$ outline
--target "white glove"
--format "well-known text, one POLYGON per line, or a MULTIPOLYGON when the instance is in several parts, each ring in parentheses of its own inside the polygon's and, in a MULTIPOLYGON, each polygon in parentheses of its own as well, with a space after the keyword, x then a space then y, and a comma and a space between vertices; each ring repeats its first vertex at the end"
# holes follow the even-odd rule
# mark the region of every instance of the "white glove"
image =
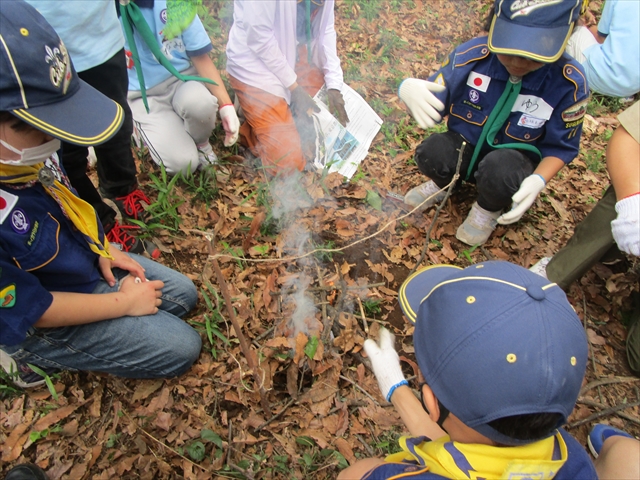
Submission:
POLYGON ((240 124, 234 106, 229 104, 219 108, 219 113, 224 131, 225 131, 225 138, 223 143, 225 147, 232 146, 238 140, 240 124))
POLYGON ((435 83, 413 78, 408 78, 403 81, 399 88, 399 96, 407 106, 417 123, 424 129, 429 128, 434 126, 442 120, 440 112, 444 110, 445 106, 432 92, 441 92, 447 89, 446 87, 435 83))
POLYGON ((379 336, 379 344, 371 339, 366 340, 364 344, 364 348, 371 362, 374 373, 379 384, 380 391, 387 401, 390 401, 392 394, 400 385, 409 385, 401 370, 399 357, 394 347, 394 335, 385 328, 381 328, 379 336))
POLYGON ((612 232, 614 239, 620 250, 636 256, 640 256, 640 193, 624 198, 616 203, 615 209, 618 214, 616 219, 611 222, 612 232))
POLYGON ((518 191, 512 197, 513 204, 511 210, 497 218, 497 223, 502 224, 511 224, 518 221, 531 206, 545 186, 546 182, 542 176, 538 174, 533 174, 524 179, 518 191))

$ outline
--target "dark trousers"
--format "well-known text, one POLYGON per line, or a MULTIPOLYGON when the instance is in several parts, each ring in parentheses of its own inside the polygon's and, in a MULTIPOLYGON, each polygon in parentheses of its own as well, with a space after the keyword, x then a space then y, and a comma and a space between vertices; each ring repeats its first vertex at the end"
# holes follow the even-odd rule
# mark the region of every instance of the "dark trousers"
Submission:
MULTIPOLYGON (((483 209, 493 212, 509 208, 512 202, 511 197, 519 188, 523 180, 535 170, 537 162, 521 152, 513 149, 498 149, 485 154, 481 153, 468 180, 476 183, 478 192, 477 202, 483 209)), ((448 131, 444 133, 430 135, 416 148, 415 159, 420 170, 441 188, 449 184, 454 177, 459 156, 459 152, 464 138, 458 133, 448 131)), ((467 143, 464 151, 460 170, 460 178, 464 179, 473 154, 474 146, 467 143)))
POLYGON ((615 257, 620 255, 611 230, 611 222, 618 216, 615 210, 616 198, 614 189, 611 185, 606 191, 603 197, 585 218, 576 227, 573 235, 567 244, 553 256, 546 268, 547 277, 552 281, 558 284, 562 289, 567 290, 572 282, 580 278, 600 260, 607 257, 615 257))
MULTIPOLYGON (((126 195, 137 187, 136 168, 131 149, 131 137, 133 130, 132 114, 127 102, 128 78, 124 49, 102 64, 77 74, 80 78, 122 106, 124 113, 124 122, 119 131, 106 142, 94 147, 97 159, 97 170, 100 188, 104 195, 110 198, 126 195)), ((78 193, 79 197, 91 204, 95 209, 106 230, 112 226, 116 215, 115 211, 105 203, 87 175, 87 162, 88 148, 64 142, 62 146, 62 162, 72 185, 78 193)))

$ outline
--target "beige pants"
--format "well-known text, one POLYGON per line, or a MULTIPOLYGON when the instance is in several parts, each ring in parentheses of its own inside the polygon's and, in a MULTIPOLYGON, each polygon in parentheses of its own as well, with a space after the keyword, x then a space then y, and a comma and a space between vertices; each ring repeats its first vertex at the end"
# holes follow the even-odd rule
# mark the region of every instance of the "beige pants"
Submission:
MULTIPOLYGON (((139 91, 129 91, 128 100, 133 116, 134 124, 141 139, 148 148, 152 158, 158 164, 163 164, 169 174, 192 172, 199 166, 197 145, 207 142, 215 126, 218 107, 217 100, 202 83, 194 81, 183 82, 173 76, 147 91, 149 113, 147 113, 139 91)), ((195 69, 191 68, 181 72, 187 75, 195 75, 195 69)))

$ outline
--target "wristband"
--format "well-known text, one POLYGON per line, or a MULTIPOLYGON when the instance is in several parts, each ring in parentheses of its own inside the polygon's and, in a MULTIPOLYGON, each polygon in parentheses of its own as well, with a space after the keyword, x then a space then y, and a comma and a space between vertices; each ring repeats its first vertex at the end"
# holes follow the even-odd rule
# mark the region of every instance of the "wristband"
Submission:
POLYGON ((402 380, 402 381, 398 383, 391 387, 387 395, 386 401, 387 400, 389 403, 391 400, 392 395, 395 391, 395 390, 401 386, 406 385, 408 386, 408 381, 405 379, 402 380))
POLYGON ((640 192, 637 192, 626 196, 619 200, 617 201, 619 201, 638 195, 640 195, 640 192))
POLYGON ((539 176, 542 180, 544 185, 546 186, 547 183, 545 179, 542 175, 538 174, 533 174, 539 176))

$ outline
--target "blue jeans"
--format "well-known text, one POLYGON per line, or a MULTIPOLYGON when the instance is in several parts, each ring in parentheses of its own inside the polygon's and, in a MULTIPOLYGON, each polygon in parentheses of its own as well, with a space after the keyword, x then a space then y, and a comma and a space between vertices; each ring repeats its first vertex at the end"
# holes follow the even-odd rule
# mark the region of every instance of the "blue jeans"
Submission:
MULTIPOLYGON (((201 338, 195 330, 180 318, 193 308, 197 301, 197 291, 193 283, 182 274, 142 256, 129 254, 142 265, 149 280, 162 280, 165 285, 162 291, 162 303, 158 312, 153 315, 134 317, 129 316, 82 325, 56 328, 32 328, 23 343, 12 346, 2 346, 3 350, 19 362, 66 370, 83 370, 109 373, 117 376, 131 378, 162 378, 178 376, 187 371, 199 356, 201 348, 201 338)), ((102 279, 98 284, 92 294, 103 294, 117 291, 122 280, 129 274, 125 270, 113 269, 117 284, 112 288, 102 279)))

